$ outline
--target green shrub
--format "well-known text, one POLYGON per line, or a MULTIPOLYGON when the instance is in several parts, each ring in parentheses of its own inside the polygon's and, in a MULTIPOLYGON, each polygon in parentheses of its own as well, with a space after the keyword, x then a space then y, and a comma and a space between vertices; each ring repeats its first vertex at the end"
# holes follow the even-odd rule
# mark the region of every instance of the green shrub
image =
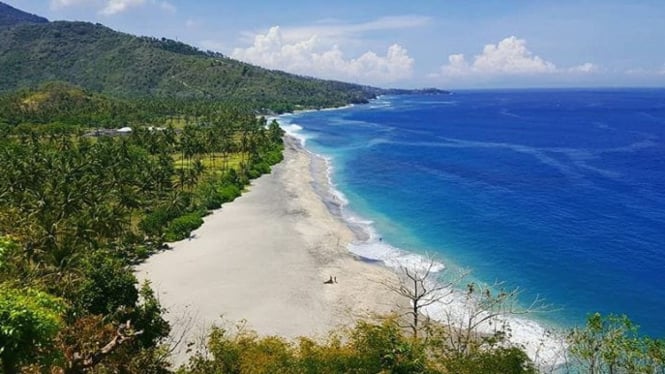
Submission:
POLYGON ((203 224, 203 220, 201 217, 201 212, 192 212, 176 218, 168 224, 165 233, 165 240, 168 242, 178 241, 186 238, 190 236, 191 231, 199 227, 203 224))
POLYGON ((8 373, 17 372, 21 364, 29 363, 48 358, 48 349, 56 335, 63 325, 62 316, 65 306, 62 300, 51 295, 34 289, 24 287, 15 288, 7 284, 0 284, 0 354, 1 370, 8 373))
POLYGON ((212 182, 208 182, 201 185, 198 190, 198 193, 202 201, 202 205, 208 210, 212 210, 220 208, 225 201, 221 195, 217 190, 212 182))
POLYGON ((263 158, 269 165, 274 165, 282 161, 283 159, 283 146, 281 146, 277 149, 272 150, 268 152, 267 151, 263 158))
POLYGON ((176 218, 182 215, 187 211, 191 209, 192 201, 192 197, 190 193, 181 193, 174 196, 173 201, 168 205, 157 206, 154 210, 148 212, 139 224, 139 228, 145 233, 152 236, 156 236, 162 233, 169 223, 176 218))
POLYGON ((498 347, 485 351, 477 351, 472 354, 458 357, 451 356, 444 360, 443 366, 451 373, 468 374, 482 373, 511 374, 535 374, 537 371, 524 351, 515 347, 498 347))
POLYGON ((261 176, 259 175, 270 173, 271 169, 269 164, 265 161, 261 161, 251 166, 253 167, 250 169, 255 172, 257 174, 256 177, 261 176))
POLYGON ((241 195, 241 190, 236 185, 232 184, 227 184, 218 188, 217 192, 223 202, 229 202, 234 200, 241 195))
POLYGON ((139 224, 139 228, 144 232, 149 235, 157 235, 161 233, 163 229, 168 223, 170 221, 178 216, 177 212, 175 210, 168 207, 158 207, 152 212, 147 214, 139 224))
POLYGON ((139 260, 143 260, 148 258, 152 252, 150 246, 146 245, 138 245, 133 248, 133 257, 139 260))
POLYGON ((197 354, 190 361, 188 366, 180 369, 179 373, 197 374, 202 373, 309 373, 313 374, 328 373, 436 373, 428 366, 427 357, 421 345, 403 334, 395 321, 390 320, 380 324, 359 322, 348 336, 342 337, 331 335, 327 341, 320 343, 302 337, 297 344, 289 342, 279 337, 258 337, 256 333, 241 328, 237 334, 228 334, 225 329, 214 328, 210 334, 207 347, 209 355, 197 354))
POLYGON ((72 298, 80 310, 92 314, 100 314, 104 315, 113 313, 121 307, 133 307, 138 299, 138 292, 136 288, 137 281, 132 271, 120 260, 113 257, 108 251, 98 251, 86 257, 84 269, 85 279, 72 298))
POLYGON ((235 169, 231 168, 224 175, 221 180, 221 184, 231 184, 235 185, 239 187, 243 186, 243 184, 238 174, 235 169))

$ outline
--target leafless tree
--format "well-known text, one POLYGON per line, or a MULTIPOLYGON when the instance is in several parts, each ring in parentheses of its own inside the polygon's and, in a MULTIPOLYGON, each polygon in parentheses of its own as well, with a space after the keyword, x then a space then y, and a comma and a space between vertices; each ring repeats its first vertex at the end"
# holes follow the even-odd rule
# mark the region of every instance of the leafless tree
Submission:
POLYGON ((408 306, 402 305, 397 305, 401 309, 406 311, 401 315, 407 317, 408 323, 406 327, 410 328, 414 338, 417 338, 421 328, 429 322, 429 317, 425 312, 425 308, 436 303, 444 303, 445 301, 453 291, 453 287, 456 281, 441 282, 437 278, 439 264, 433 258, 428 256, 427 259, 420 264, 421 266, 411 268, 404 266, 400 269, 397 282, 382 282, 383 285, 406 300, 409 304, 408 306), (424 317, 424 321, 420 320, 424 317))
POLYGON ((540 297, 536 297, 532 302, 527 305, 519 303, 519 296, 522 291, 518 288, 507 289, 503 283, 496 283, 489 285, 470 283, 466 287, 466 292, 455 300, 450 300, 450 304, 456 304, 443 310, 443 315, 439 317, 446 327, 447 332, 445 336, 448 349, 453 353, 460 356, 467 355, 480 345, 485 344, 493 345, 506 341, 510 336, 510 324, 507 317, 543 312, 550 309, 540 297))
POLYGON ((464 288, 460 285, 469 272, 461 272, 456 276, 448 276, 444 282, 439 269, 440 265, 431 256, 421 263, 408 267, 402 267, 398 273, 398 280, 392 283, 384 282, 384 286, 403 298, 409 305, 397 305, 402 310, 407 310, 401 315, 408 317, 406 326, 411 330, 414 338, 418 338, 425 327, 428 332, 427 338, 433 337, 439 341, 442 348, 451 355, 465 356, 484 346, 501 344, 508 341, 511 328, 508 317, 537 313, 552 310, 537 296, 531 303, 524 305, 519 302, 521 290, 517 288, 509 289, 502 283, 487 284, 470 283, 464 288), (436 315, 429 315, 426 308, 434 304, 440 304, 441 308, 436 309, 436 315), (432 324, 431 319, 440 322, 432 324))

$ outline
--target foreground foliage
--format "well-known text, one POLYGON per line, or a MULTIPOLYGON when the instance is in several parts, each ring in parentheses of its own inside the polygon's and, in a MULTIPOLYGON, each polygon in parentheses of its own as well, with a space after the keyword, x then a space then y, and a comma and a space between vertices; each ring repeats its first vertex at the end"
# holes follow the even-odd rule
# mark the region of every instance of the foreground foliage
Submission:
POLYGON ((200 353, 191 359, 189 364, 179 370, 181 374, 227 373, 413 373, 536 373, 525 352, 519 349, 494 345, 476 350, 464 356, 442 355, 445 347, 441 345, 444 339, 423 339, 406 334, 395 319, 388 319, 381 323, 360 322, 352 329, 339 333, 333 333, 324 343, 301 337, 295 344, 278 337, 259 337, 254 333, 243 328, 232 334, 223 329, 214 328, 209 337, 207 352, 200 353))
POLYGON ((573 329, 569 334, 570 352, 572 357, 581 370, 590 374, 613 373, 665 373, 665 341, 639 335, 638 328, 626 315, 614 315, 602 316, 599 312, 589 316, 585 327, 573 329))
POLYGON ((60 300, 49 294, 30 288, 20 288, 7 284, 0 284, 0 340, 2 344, 0 352, 0 359, 4 372, 10 373, 19 365, 45 359, 50 345, 62 326, 61 315, 64 309, 64 303, 60 300))

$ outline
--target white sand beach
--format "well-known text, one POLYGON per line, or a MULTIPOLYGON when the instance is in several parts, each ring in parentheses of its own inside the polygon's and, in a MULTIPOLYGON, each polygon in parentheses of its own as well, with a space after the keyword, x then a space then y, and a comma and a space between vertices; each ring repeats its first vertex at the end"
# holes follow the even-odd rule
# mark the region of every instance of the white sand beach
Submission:
MULTIPOLYGON (((290 338, 301 336, 324 337, 330 330, 351 324, 359 318, 369 317, 374 313, 384 314, 394 310, 398 302, 397 297, 380 284, 395 278, 394 273, 381 265, 368 263, 355 258, 347 251, 347 244, 354 239, 353 233, 342 220, 331 214, 313 188, 312 182, 326 179, 325 170, 311 167, 314 157, 287 137, 284 161, 274 167, 272 173, 256 179, 242 196, 206 217, 204 225, 193 233, 192 238, 172 244, 172 249, 154 255, 136 269, 138 279, 150 279, 163 306, 169 310, 166 316, 173 326, 172 338, 177 339, 184 334, 185 340, 199 342, 212 323, 229 327, 244 319, 249 327, 262 335, 278 335, 290 338), (337 284, 323 284, 331 276, 336 277, 337 284)), ((186 345, 183 341, 173 355, 174 364, 186 361, 186 345)))

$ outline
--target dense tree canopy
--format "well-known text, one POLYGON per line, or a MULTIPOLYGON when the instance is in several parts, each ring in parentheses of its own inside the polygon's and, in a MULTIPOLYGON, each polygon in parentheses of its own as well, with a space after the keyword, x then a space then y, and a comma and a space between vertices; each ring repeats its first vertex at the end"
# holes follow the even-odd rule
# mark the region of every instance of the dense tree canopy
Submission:
POLYGON ((269 124, 249 110, 220 104, 189 101, 171 106, 160 100, 136 100, 129 103, 58 83, 47 85, 38 90, 25 90, 0 98, 3 122, 0 140, 0 259, 0 359, 6 373, 33 366, 58 368, 71 373, 94 369, 137 373, 139 367, 150 367, 153 372, 161 372, 168 367, 161 341, 169 333, 169 326, 161 317, 162 309, 148 286, 139 287, 130 265, 162 247, 162 242, 183 239, 202 223, 201 216, 238 196, 250 179, 270 171, 270 166, 281 160, 282 132, 276 123, 269 124), (127 118, 133 128, 130 133, 98 132, 97 124, 116 118, 127 118))
POLYGON ((26 87, 35 87, 48 81, 59 80, 78 85, 89 90, 126 98, 142 98, 152 96, 181 98, 212 99, 245 104, 256 109, 269 109, 280 112, 306 107, 327 107, 364 102, 380 93, 380 89, 333 81, 327 81, 268 70, 227 58, 217 53, 204 52, 174 40, 139 37, 117 32, 98 24, 59 21, 41 24, 23 24, 0 30, 0 92, 26 87))

